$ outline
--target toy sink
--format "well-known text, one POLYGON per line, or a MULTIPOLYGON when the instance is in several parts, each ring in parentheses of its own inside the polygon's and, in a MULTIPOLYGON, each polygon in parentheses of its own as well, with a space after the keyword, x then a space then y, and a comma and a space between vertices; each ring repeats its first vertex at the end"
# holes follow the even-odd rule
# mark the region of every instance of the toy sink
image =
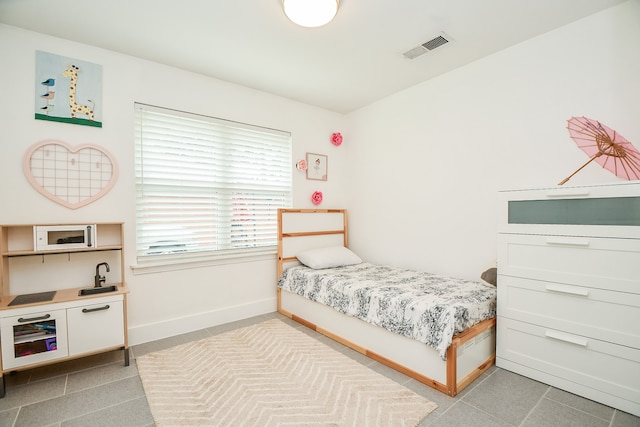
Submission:
POLYGON ((78 295, 81 296, 91 295, 112 292, 117 291, 117 288, 118 289, 116 285, 107 285, 109 286, 104 286, 81 289, 78 295))

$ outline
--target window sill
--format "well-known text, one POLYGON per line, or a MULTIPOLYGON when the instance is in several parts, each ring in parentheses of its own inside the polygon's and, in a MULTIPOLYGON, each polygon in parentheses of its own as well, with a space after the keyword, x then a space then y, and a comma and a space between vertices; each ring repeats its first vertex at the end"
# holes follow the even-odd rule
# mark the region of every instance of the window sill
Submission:
POLYGON ((275 261, 277 254, 275 249, 266 250, 247 253, 223 254, 203 256, 201 257, 164 257, 163 259, 151 260, 130 266, 134 275, 150 274, 189 269, 220 266, 218 265, 240 264, 259 261, 270 260, 275 261))

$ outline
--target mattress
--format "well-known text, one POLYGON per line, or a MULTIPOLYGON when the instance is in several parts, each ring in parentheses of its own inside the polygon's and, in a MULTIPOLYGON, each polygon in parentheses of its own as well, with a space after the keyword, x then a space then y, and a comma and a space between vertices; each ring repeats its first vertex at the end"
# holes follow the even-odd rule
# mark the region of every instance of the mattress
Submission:
POLYGON ((496 287, 482 282, 464 280, 395 267, 362 263, 355 265, 335 268, 314 270, 305 266, 293 266, 284 271, 277 284, 280 288, 333 308, 340 312, 384 328, 390 331, 421 342, 437 350, 442 359, 446 360, 446 351, 452 341, 453 336, 485 320, 496 316, 496 287))

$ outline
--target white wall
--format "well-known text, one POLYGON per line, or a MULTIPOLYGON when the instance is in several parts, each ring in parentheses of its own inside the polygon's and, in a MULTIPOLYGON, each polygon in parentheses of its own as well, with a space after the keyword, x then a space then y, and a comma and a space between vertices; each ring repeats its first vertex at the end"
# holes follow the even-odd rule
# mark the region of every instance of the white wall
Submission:
MULTIPOLYGON (((553 187, 589 159, 569 137, 566 120, 573 116, 586 116, 612 127, 640 147, 640 0, 631 1, 543 35, 392 96, 349 115, 352 137, 348 144, 354 154, 350 184, 350 246, 364 258, 371 261, 412 267, 433 272, 473 279, 496 260, 496 198, 498 190, 533 187, 553 187)), ((617 182, 620 178, 592 163, 564 186, 617 182)), ((429 60, 438 61, 436 50, 429 60)))
MULTIPOLYGON (((275 256, 247 263, 238 262, 212 267, 134 276, 128 266, 135 264, 134 248, 135 236, 133 111, 135 101, 289 131, 293 134, 294 207, 313 208, 309 198, 314 190, 322 190, 326 199, 320 207, 340 207, 346 204, 347 195, 342 189, 346 181, 348 150, 330 144, 330 133, 341 130, 348 137, 344 116, 250 89, 162 65, 0 24, 0 91, 2 98, 0 105, 0 224, 98 222, 125 221, 126 279, 131 290, 128 314, 131 344, 217 324, 275 310, 275 256), (57 139, 74 146, 86 143, 102 146, 114 155, 120 171, 116 185, 107 195, 86 207, 70 210, 47 199, 35 191, 24 176, 21 168, 23 155, 29 146, 44 139, 57 139), (34 120, 33 94, 36 49, 103 65, 103 129, 34 120), (329 155, 329 180, 325 182, 306 180, 303 173, 295 170, 294 165, 307 151, 329 155)), ((12 289, 12 293, 28 293, 30 289, 12 289)), ((93 277, 88 276, 86 284, 91 285, 93 277)))
MULTIPOLYGON (((346 117, 218 80, 80 44, 0 25, 0 92, 4 101, 0 103, 0 223, 125 221, 126 248, 134 247, 133 103, 137 101, 291 131, 294 139, 294 163, 308 151, 329 155, 329 182, 309 181, 294 169, 294 207, 313 207, 308 199, 314 190, 322 190, 326 198, 321 207, 348 207, 352 246, 364 259, 474 279, 495 257, 497 190, 525 187, 553 186, 588 159, 569 138, 565 121, 573 115, 595 118, 614 128, 640 147, 640 48, 640 0, 633 0, 509 49, 375 103, 346 117), (20 164, 26 148, 49 137, 75 145, 88 142, 106 147, 116 158, 121 171, 117 184, 109 194, 89 206, 73 211, 49 201, 32 189, 23 175, 20 164), (33 85, 36 49, 103 65, 104 127, 99 129, 33 120, 33 85), (329 134, 342 130, 345 140, 340 148, 329 144, 329 134)), ((133 250, 126 251, 126 278, 130 287, 129 322, 132 344, 275 310, 275 259, 145 275, 133 275, 127 267, 135 263, 133 250)), ((616 182, 618 178, 592 164, 571 180, 569 184, 616 182)))

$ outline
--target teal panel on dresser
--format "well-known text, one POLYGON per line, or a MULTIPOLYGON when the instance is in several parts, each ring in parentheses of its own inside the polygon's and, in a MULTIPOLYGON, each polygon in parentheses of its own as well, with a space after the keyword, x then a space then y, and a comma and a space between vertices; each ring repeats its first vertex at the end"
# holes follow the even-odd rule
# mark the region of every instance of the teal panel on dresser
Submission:
POLYGON ((611 197, 609 198, 570 199, 544 200, 525 200, 508 202, 508 223, 513 224, 549 224, 572 225, 603 225, 626 226, 640 226, 640 197, 611 197))

